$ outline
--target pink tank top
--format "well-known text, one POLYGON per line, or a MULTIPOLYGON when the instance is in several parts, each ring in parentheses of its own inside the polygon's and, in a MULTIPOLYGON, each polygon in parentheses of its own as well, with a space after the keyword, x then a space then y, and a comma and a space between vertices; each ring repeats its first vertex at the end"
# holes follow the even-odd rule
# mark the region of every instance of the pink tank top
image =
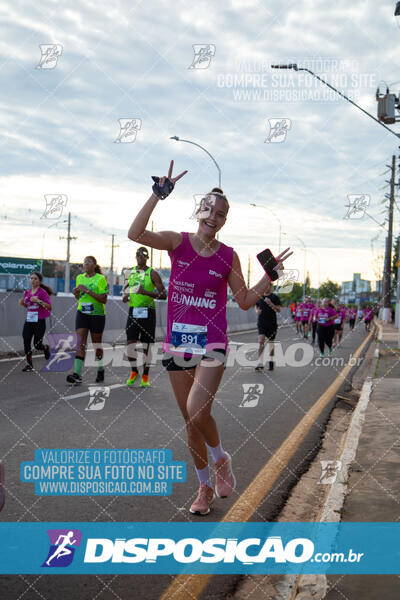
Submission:
POLYGON ((192 246, 187 232, 182 232, 183 239, 180 245, 169 253, 171 261, 171 273, 168 291, 168 306, 166 338, 163 347, 164 352, 181 355, 186 353, 202 355, 211 350, 218 348, 226 350, 228 345, 226 331, 227 327, 226 312, 227 290, 227 277, 232 268, 233 254, 233 249, 220 242, 220 248, 211 257, 204 257, 198 254, 192 246))

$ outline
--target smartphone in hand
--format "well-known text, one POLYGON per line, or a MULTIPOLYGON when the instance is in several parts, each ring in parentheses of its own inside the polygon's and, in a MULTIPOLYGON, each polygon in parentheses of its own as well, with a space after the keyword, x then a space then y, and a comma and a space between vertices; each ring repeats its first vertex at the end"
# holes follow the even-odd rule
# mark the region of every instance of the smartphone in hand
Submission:
POLYGON ((265 249, 265 250, 258 254, 257 253, 257 258, 264 269, 267 275, 271 281, 275 281, 279 278, 279 274, 274 268, 278 263, 277 261, 269 249, 265 249))

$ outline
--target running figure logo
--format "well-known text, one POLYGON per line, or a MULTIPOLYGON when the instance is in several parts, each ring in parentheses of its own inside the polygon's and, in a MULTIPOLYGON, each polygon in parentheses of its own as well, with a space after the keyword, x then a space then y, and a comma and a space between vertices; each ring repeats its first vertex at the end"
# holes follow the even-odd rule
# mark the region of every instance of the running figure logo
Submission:
POLYGON ((351 194, 347 196, 349 204, 344 206, 348 208, 348 211, 343 218, 346 219, 361 219, 366 212, 366 208, 370 205, 370 196, 366 194, 351 194))
POLYGON ((41 372, 64 372, 70 370, 73 365, 76 350, 78 343, 78 337, 76 333, 70 334, 60 333, 62 334, 48 334, 48 338, 51 351, 50 356, 45 366, 41 370, 41 372))
POLYGON ((215 194, 194 194, 193 196, 195 203, 194 209, 190 219, 194 219, 198 221, 202 219, 208 218, 212 211, 212 208, 215 204, 215 194))
POLYGON ((79 530, 55 529, 53 530, 47 530, 50 542, 50 546, 46 561, 40 566, 45 567, 66 567, 70 565, 74 557, 75 549, 80 546, 82 538, 82 532, 79 530))
POLYGON ((40 219, 52 219, 56 220, 60 218, 62 214, 64 208, 67 204, 68 199, 66 195, 62 194, 45 194, 44 197, 46 204, 46 206, 43 214, 40 219))
POLYGON ((213 57, 215 56, 216 48, 215 44, 194 44, 192 46, 194 53, 194 57, 191 65, 187 68, 192 69, 207 69, 209 66, 213 57))
POLYGON ((252 383, 248 384, 242 384, 243 391, 244 395, 239 407, 256 407, 258 404, 260 395, 262 395, 264 390, 264 384, 255 384, 252 383))
POLYGON ((341 469, 342 465, 342 461, 327 461, 323 460, 325 461, 320 461, 321 465, 322 472, 318 484, 327 484, 325 485, 333 484, 336 480, 338 473, 341 469))
POLYGON ((38 69, 54 69, 57 65, 58 59, 62 54, 63 46, 60 44, 40 44, 39 47, 41 51, 41 58, 39 64, 35 67, 38 69))
POLYGON ((278 270, 279 277, 276 283, 278 286, 276 290, 280 294, 287 294, 291 292, 293 288, 295 282, 299 281, 299 270, 295 269, 289 269, 284 271, 282 270, 278 270))
POLYGON ((106 399, 108 399, 110 395, 110 387, 106 386, 102 387, 96 386, 89 386, 89 393, 90 395, 88 404, 85 410, 102 410, 104 407, 106 399))
POLYGON ((141 128, 142 123, 141 119, 134 118, 126 119, 128 118, 118 119, 120 127, 120 131, 116 140, 115 139, 115 143, 133 143, 136 139, 137 133, 141 128))
POLYGON ((291 120, 287 118, 282 118, 280 119, 275 118, 271 119, 268 119, 269 134, 264 143, 280 143, 286 140, 287 133, 291 128, 291 120))

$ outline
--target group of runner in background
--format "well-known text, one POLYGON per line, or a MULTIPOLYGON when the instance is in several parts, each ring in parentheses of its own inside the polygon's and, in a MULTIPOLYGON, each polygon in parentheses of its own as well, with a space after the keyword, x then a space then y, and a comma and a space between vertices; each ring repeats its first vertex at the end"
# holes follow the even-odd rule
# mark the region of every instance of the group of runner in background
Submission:
MULTIPOLYGON (((139 375, 136 364, 137 356, 136 350, 137 342, 142 342, 145 361, 140 385, 146 388, 149 384, 149 370, 148 357, 149 347, 155 340, 155 299, 166 299, 166 291, 158 273, 146 264, 149 256, 146 247, 139 247, 136 254, 137 265, 130 270, 126 270, 123 291, 123 302, 130 303, 126 327, 127 353, 131 366, 131 372, 126 383, 130 387, 139 375)), ((75 358, 73 372, 67 376, 67 382, 74 384, 82 383, 81 375, 89 331, 95 348, 97 368, 96 382, 104 381, 103 353, 101 345, 105 322, 105 308, 108 292, 107 282, 94 256, 87 256, 83 263, 83 273, 77 277, 76 286, 72 291, 78 302, 76 318, 76 330, 79 342, 75 358)), ((356 322, 364 321, 365 329, 369 333, 375 310, 369 305, 361 306, 340 304, 337 299, 328 299, 313 301, 310 296, 306 296, 304 301, 290 304, 290 308, 297 334, 310 341, 313 346, 317 338, 321 358, 325 353, 325 345, 330 355, 333 348, 341 344, 345 322, 348 322, 350 330, 354 330, 356 322)), ((27 290, 19 303, 28 310, 23 332, 25 354, 27 363, 22 371, 33 371, 31 342, 33 337, 35 349, 42 350, 48 359, 50 353, 48 346, 43 344, 46 319, 50 316, 52 307, 50 297, 54 292, 42 282, 43 277, 38 271, 31 274, 31 290, 27 290)), ((274 342, 277 330, 277 314, 281 307, 280 298, 275 294, 271 293, 260 298, 255 307, 258 316, 259 352, 260 362, 256 370, 263 371, 262 358, 266 339, 269 345, 269 370, 273 370, 273 362, 274 342)))
MULTIPOLYGON (((233 248, 221 243, 217 235, 226 222, 230 208, 228 200, 221 188, 214 188, 203 197, 196 212, 197 232, 155 231, 146 228, 159 200, 165 200, 174 189, 176 183, 187 171, 173 177, 173 160, 166 177, 153 176, 152 193, 134 218, 128 230, 128 238, 134 242, 168 252, 172 264, 168 292, 166 335, 163 346, 163 365, 167 371, 172 390, 185 423, 188 445, 199 483, 198 494, 188 509, 192 514, 207 515, 215 497, 228 498, 236 488, 231 455, 225 450, 216 421, 211 411, 225 368, 229 348, 226 313, 228 285, 238 306, 244 311, 254 307, 258 316, 259 359, 263 355, 266 339, 270 347, 269 371, 274 369, 273 344, 277 330, 277 314, 281 309, 279 297, 272 293, 271 279, 276 279, 266 266, 264 275, 254 286, 248 287, 244 279, 239 257, 233 248), (214 485, 210 467, 214 467, 214 485)), ((127 351, 131 369, 126 385, 130 387, 138 377, 136 345, 139 340, 146 346, 146 359, 149 345, 155 341, 155 299, 166 299, 167 295, 159 275, 146 264, 149 254, 144 245, 136 249, 137 265, 126 273, 122 301, 129 304, 126 327, 127 351)), ((78 302, 75 325, 78 340, 73 371, 67 377, 67 383, 80 384, 89 333, 94 347, 97 366, 96 382, 104 382, 102 336, 104 331, 108 284, 95 257, 87 255, 83 262, 83 273, 78 276, 72 294, 78 302)), ((344 321, 350 314, 345 307, 325 299, 315 306, 308 296, 294 311, 297 330, 306 338, 317 335, 322 357, 326 344, 330 353, 333 342, 340 344, 344 321)), ((37 272, 31 275, 31 289, 26 291, 19 303, 27 310, 23 332, 25 353, 27 361, 24 371, 32 371, 32 337, 36 349, 49 356, 49 347, 43 343, 47 317, 51 314, 51 289, 43 284, 43 276, 37 272)), ((279 273, 292 253, 289 247, 275 257, 274 270, 279 273)), ((149 365, 145 364, 141 382, 142 387, 149 387, 149 365)), ((367 330, 374 313, 369 306, 363 315, 367 330)), ((350 318, 355 321, 357 315, 353 310, 350 318)), ((262 370, 264 364, 259 364, 256 370, 262 370)))
POLYGON ((304 337, 306 339, 311 338, 311 344, 314 345, 317 337, 320 352, 320 356, 323 357, 325 352, 325 346, 327 346, 329 355, 333 348, 341 344, 345 322, 349 322, 349 329, 353 332, 356 322, 364 321, 365 329, 366 333, 370 331, 372 321, 375 313, 373 308, 368 304, 363 307, 352 304, 345 305, 339 303, 338 299, 328 299, 318 300, 314 303, 308 295, 303 302, 293 303, 290 306, 292 317, 295 323, 297 334, 304 337))
MULTIPOLYGON (((166 299, 166 291, 158 273, 146 264, 149 256, 146 247, 139 247, 136 253, 137 265, 125 272, 122 301, 129 304, 126 327, 127 347, 127 354, 131 367, 131 372, 126 383, 130 387, 139 375, 137 365, 137 353, 136 348, 139 341, 143 343, 144 365, 140 386, 149 387, 149 372, 148 357, 149 345, 155 341, 156 320, 154 299, 166 299)), ((102 340, 106 318, 106 304, 108 296, 108 283, 94 256, 86 256, 83 262, 83 273, 77 276, 76 284, 72 292, 78 302, 75 323, 77 338, 77 345, 73 368, 73 372, 67 375, 67 382, 76 385, 82 382, 81 374, 85 357, 89 332, 95 351, 95 357, 97 368, 96 383, 104 382, 104 373, 102 340)), ((42 283, 43 275, 38 272, 33 272, 30 277, 31 289, 26 291, 18 303, 26 309, 26 315, 23 331, 23 336, 26 364, 22 370, 26 372, 33 371, 32 356, 32 339, 36 350, 42 350, 47 360, 50 355, 49 346, 43 343, 46 326, 46 319, 50 316, 52 308, 50 296, 54 294, 52 289, 42 283)))

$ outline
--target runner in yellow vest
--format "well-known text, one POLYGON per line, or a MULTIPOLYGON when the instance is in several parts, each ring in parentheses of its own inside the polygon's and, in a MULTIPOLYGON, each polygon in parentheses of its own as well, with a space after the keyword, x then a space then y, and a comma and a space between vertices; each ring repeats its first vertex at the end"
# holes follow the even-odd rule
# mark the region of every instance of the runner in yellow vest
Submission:
POLYGON ((125 272, 125 279, 123 289, 123 302, 129 302, 129 312, 126 326, 127 344, 127 355, 131 365, 131 372, 126 384, 129 386, 133 385, 138 376, 136 345, 138 341, 142 341, 145 360, 143 374, 141 380, 141 387, 149 387, 149 374, 148 357, 149 345, 155 341, 156 314, 154 299, 166 300, 166 291, 159 274, 152 267, 147 267, 148 251, 145 247, 139 247, 136 253, 137 265, 130 270, 125 272))

